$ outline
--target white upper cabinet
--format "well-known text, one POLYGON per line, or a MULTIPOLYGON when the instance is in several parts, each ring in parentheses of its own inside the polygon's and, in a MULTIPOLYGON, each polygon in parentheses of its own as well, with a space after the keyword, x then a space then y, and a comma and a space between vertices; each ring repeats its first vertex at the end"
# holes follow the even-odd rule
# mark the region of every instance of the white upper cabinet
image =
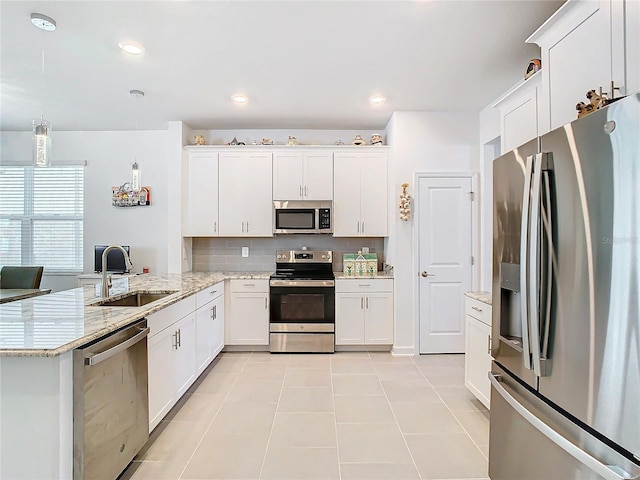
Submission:
POLYGON ((527 43, 536 43, 541 47, 542 65, 542 81, 540 109, 540 135, 577 119, 576 105, 580 102, 589 102, 585 95, 590 90, 601 90, 611 97, 612 81, 615 86, 615 97, 628 94, 627 80, 629 76, 625 59, 625 21, 624 4, 631 4, 637 0, 583 0, 567 2, 528 39, 527 43))
POLYGON ((492 106, 500 109, 501 133, 501 152, 507 152, 537 137, 539 132, 538 125, 539 118, 538 113, 538 100, 541 83, 541 72, 538 72, 528 79, 519 84, 502 97, 492 106))
POLYGON ((184 187, 183 236, 215 236, 219 235, 218 226, 218 153, 209 151, 197 151, 191 150, 187 152, 186 165, 186 183, 184 187))
POLYGON ((335 152, 334 157, 334 236, 363 236, 372 237, 388 235, 388 217, 387 152, 378 152, 365 151, 361 152, 335 152))
POLYGON ((293 151, 287 152, 275 152, 273 158, 273 200, 333 200, 333 155, 331 151, 319 152, 293 151))
POLYGON ((220 152, 219 157, 219 235, 224 236, 243 236, 264 237, 273 235, 272 204, 272 152, 262 152, 238 151, 236 152, 220 152))

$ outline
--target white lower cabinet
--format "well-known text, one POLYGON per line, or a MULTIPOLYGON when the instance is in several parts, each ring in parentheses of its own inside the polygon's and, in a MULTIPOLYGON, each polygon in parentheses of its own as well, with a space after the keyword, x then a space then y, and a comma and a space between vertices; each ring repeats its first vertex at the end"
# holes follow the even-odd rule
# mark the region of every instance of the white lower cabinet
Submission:
POLYGON ((364 278, 362 279, 336 279, 335 322, 336 345, 392 345, 394 329, 393 298, 393 279, 378 279, 364 278))
POLYGON ((490 402, 490 382, 487 374, 491 369, 491 306, 472 298, 466 297, 466 335, 465 358, 465 385, 488 409, 490 402))
POLYGON ((224 282, 215 285, 184 299, 148 316, 147 320, 150 331, 148 339, 148 376, 149 424, 150 432, 154 429, 222 349, 224 345, 224 282))
POLYGON ((269 345, 269 281, 265 279, 253 279, 251 280, 229 280, 229 303, 225 319, 225 345, 269 345))
POLYGON ((196 330, 197 336, 196 355, 197 375, 201 374, 222 349, 224 345, 224 282, 220 282, 198 293, 196 297, 197 308, 196 313, 196 330))

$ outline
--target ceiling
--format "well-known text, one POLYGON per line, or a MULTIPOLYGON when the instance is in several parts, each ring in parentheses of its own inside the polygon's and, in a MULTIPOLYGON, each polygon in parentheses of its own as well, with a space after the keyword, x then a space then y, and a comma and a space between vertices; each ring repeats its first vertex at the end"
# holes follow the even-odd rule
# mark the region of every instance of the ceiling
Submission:
POLYGON ((0 131, 27 131, 42 113, 55 130, 110 130, 165 129, 168 121, 182 120, 195 129, 272 128, 354 129, 383 129, 394 111, 479 111, 522 78, 529 60, 537 56, 538 48, 523 41, 564 2, 549 0, 470 1, 456 0, 407 1, 212 1, 53 1, 0 1, 1 78, 0 131), (32 26, 29 15, 35 11, 56 19, 57 30, 49 33, 32 26), (131 56, 118 48, 119 41, 133 40, 146 47, 143 56, 131 56), (230 97, 239 91, 249 96, 247 105, 235 105, 230 97), (382 94, 388 100, 377 107, 367 101, 374 94, 382 94), (146 92, 139 100, 128 95, 132 88, 146 92))

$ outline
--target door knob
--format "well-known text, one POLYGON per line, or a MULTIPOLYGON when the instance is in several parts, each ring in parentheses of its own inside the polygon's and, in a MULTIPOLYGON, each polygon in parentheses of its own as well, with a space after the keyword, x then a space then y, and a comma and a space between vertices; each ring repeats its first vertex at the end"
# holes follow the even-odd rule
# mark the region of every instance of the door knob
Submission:
POLYGON ((423 277, 436 276, 433 274, 429 274, 428 272, 424 271, 422 271, 420 275, 423 277))

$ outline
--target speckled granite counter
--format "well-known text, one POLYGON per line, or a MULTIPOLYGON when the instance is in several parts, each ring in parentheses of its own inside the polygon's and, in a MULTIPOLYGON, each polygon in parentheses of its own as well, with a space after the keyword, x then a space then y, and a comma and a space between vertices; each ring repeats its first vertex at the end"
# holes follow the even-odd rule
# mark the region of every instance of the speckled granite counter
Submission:
POLYGON ((375 278, 384 279, 394 279, 393 274, 386 273, 381 271, 379 271, 376 276, 368 277, 370 276, 347 276, 341 272, 335 272, 335 279, 352 279, 356 280, 369 279, 377 279, 375 278))
POLYGON ((492 296, 490 292, 482 291, 467 291, 469 292, 465 292, 465 295, 471 298, 475 299, 488 305, 492 305, 492 296))
POLYGON ((270 272, 191 272, 183 274, 141 275, 113 280, 110 298, 118 298, 132 291, 160 293, 172 292, 169 296, 140 307, 108 307, 95 305, 99 300, 99 285, 82 287, 0 305, 0 356, 34 356, 45 357, 56 356, 101 337, 225 279, 269 279, 270 272))

